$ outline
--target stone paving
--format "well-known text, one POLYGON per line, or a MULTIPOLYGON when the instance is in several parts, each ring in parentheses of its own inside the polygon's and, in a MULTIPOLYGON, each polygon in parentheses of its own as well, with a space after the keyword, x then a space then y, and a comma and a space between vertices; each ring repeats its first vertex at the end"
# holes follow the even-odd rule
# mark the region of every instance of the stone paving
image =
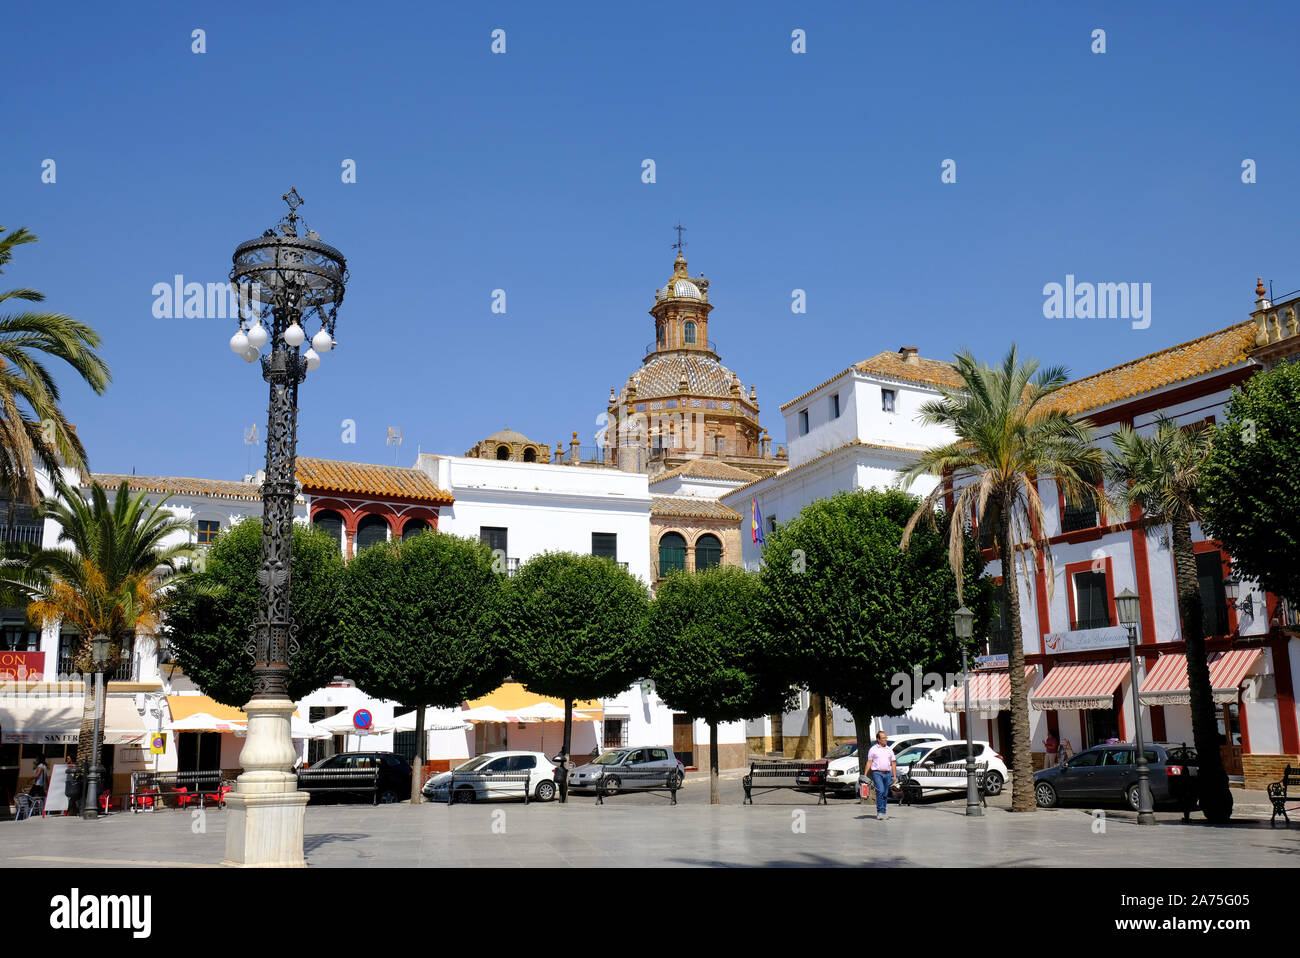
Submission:
MULTIPOLYGON (((306 852, 313 867, 458 866, 534 867, 845 866, 1001 867, 1106 866, 1277 867, 1300 866, 1300 826, 1269 828, 1267 805, 1255 802, 1256 793, 1234 793, 1239 821, 1217 828, 1195 818, 1185 825, 1177 813, 1158 813, 1158 827, 1138 827, 1133 813, 1110 809, 1100 819, 1084 808, 1043 810, 1021 816, 1009 813, 1007 794, 992 800, 984 818, 966 820, 961 799, 891 808, 887 821, 876 821, 873 808, 842 800, 820 808, 813 797, 781 792, 758 798, 755 806, 741 806, 739 784, 730 777, 723 787, 724 806, 707 805, 708 782, 693 776, 675 809, 662 796, 618 796, 599 808, 591 796, 572 796, 569 805, 507 802, 470 805, 325 805, 308 807, 306 852)), ((220 861, 224 850, 225 813, 214 809, 199 817, 186 810, 117 814, 92 822, 66 818, 0 823, 0 867, 205 867, 220 861)))

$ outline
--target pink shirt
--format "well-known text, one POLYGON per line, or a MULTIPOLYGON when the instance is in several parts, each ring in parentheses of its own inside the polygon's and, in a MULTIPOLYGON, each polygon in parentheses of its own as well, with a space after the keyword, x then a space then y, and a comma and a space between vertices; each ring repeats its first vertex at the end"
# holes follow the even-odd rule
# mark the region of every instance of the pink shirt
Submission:
POLYGON ((877 744, 871 747, 867 756, 868 769, 875 771, 890 771, 895 757, 891 747, 877 744))

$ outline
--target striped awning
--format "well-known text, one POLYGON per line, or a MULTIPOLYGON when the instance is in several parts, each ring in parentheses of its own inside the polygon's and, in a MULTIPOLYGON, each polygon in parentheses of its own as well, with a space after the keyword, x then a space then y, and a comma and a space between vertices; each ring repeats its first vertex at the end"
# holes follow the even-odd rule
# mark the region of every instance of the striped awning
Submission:
MULTIPOLYGON (((1190 705, 1190 693, 1186 657, 1182 653, 1161 656, 1139 687, 1139 700, 1146 705, 1190 705)), ((1242 681, 1257 665, 1262 655, 1262 649, 1236 649, 1207 655, 1213 702, 1220 704, 1236 703, 1242 681)))
MULTIPOLYGON (((970 699, 972 711, 993 712, 1010 709, 1010 676, 1008 670, 972 671, 970 675, 970 699)), ((946 694, 943 706, 945 712, 963 712, 965 705, 965 684, 959 683, 946 694)), ((1026 681, 1030 679, 1037 667, 1033 665, 1025 666, 1026 681)))
POLYGON ((1129 670, 1129 662, 1121 660, 1056 666, 1049 671, 1041 684, 1029 700, 1031 707, 1041 710, 1070 709, 1113 709, 1113 697, 1129 670))

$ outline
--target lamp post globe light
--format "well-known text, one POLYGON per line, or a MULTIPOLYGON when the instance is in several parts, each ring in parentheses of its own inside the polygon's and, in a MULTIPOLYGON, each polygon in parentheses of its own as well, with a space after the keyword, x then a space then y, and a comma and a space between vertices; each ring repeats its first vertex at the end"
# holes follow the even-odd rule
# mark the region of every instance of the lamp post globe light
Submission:
POLYGON ((90 641, 93 678, 92 694, 93 712, 92 749, 90 765, 87 774, 84 793, 82 797, 81 819, 96 819, 98 814, 102 772, 99 746, 103 708, 103 673, 108 663, 111 640, 103 634, 96 634, 90 641))
POLYGON ((239 326, 229 347, 249 364, 260 359, 262 376, 270 388, 263 497, 263 526, 259 613, 247 650, 253 657, 253 694, 247 706, 247 733, 240 760, 243 772, 228 800, 229 812, 225 864, 249 866, 304 866, 303 827, 307 793, 297 791, 290 721, 294 706, 288 695, 289 661, 298 648, 290 607, 291 554, 295 477, 298 385, 332 347, 337 311, 343 300, 348 275, 344 256, 309 229, 298 235, 300 197, 293 188, 282 197, 290 209, 277 228, 236 247, 230 279, 241 299, 239 326), (300 351, 307 338, 303 323, 320 322, 309 349, 300 351), (269 344, 269 356, 260 350, 269 344))
POLYGON ((973 634, 973 626, 974 614, 963 605, 953 613, 954 633, 961 643, 962 653, 962 668, 964 691, 964 703, 967 756, 966 762, 967 790, 966 815, 970 817, 982 817, 982 810, 979 803, 976 770, 973 754, 973 744, 971 740, 971 731, 972 721, 970 709, 969 678, 967 655, 967 647, 973 634))
POLYGON ((1127 628, 1130 657, 1130 673, 1135 731, 1136 759, 1139 795, 1138 825, 1156 825, 1149 783, 1149 769, 1146 757, 1139 702, 1136 656, 1136 630, 1140 615, 1140 597, 1128 588, 1114 597, 1119 621, 1127 628))

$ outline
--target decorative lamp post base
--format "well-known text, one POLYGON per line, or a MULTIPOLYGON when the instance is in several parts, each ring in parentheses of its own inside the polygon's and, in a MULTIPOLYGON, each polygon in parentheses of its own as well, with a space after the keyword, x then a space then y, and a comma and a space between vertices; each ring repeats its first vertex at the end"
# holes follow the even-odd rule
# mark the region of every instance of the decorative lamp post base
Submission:
POLYGON ((237 788, 227 798, 227 827, 225 865, 237 867, 304 867, 304 820, 309 794, 297 790, 297 778, 292 769, 295 754, 290 733, 290 719, 295 707, 289 699, 252 699, 245 708, 248 719, 248 731, 240 761, 245 771, 237 780, 237 788))

